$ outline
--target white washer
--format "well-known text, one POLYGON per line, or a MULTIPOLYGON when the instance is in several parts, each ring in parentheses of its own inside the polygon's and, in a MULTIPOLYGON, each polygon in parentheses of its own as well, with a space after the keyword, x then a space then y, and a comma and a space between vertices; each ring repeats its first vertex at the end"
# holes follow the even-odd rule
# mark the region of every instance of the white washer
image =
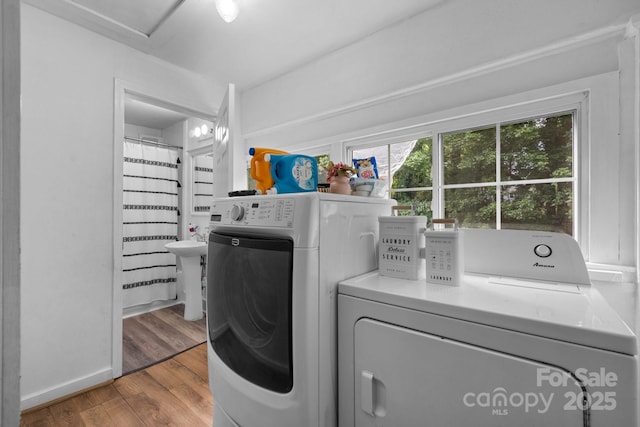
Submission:
POLYGON ((373 272, 340 282, 339 290, 339 425, 343 427, 358 426, 459 426, 638 426, 638 345, 636 336, 589 281, 578 247, 570 237, 551 233, 542 233, 465 230, 465 268, 484 271, 466 275, 459 287, 385 277, 373 272), (573 270, 576 282, 566 281, 563 274, 573 270), (586 394, 592 406, 582 403, 586 394))
POLYGON ((291 194, 241 197, 213 200, 211 212, 208 264, 207 304, 209 379, 214 401, 214 426, 270 427, 337 426, 337 283, 342 279, 377 269, 378 216, 390 214, 394 200, 316 193, 291 194))

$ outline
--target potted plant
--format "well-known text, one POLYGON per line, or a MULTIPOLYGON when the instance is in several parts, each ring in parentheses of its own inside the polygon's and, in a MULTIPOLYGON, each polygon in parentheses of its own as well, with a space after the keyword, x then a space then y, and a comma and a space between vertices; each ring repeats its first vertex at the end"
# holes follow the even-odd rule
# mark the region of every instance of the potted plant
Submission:
POLYGON ((351 187, 349 181, 352 176, 356 174, 356 170, 347 164, 339 162, 335 163, 329 161, 327 169, 327 180, 330 184, 329 190, 331 193, 344 194, 351 194, 351 187))

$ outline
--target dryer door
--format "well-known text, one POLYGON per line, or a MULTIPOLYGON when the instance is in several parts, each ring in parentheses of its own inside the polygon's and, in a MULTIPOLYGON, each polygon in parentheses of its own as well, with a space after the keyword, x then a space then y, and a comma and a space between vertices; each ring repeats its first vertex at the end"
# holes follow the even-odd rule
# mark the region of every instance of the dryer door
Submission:
POLYGON ((256 385, 276 392, 285 393, 291 390, 293 385, 291 300, 292 293, 293 243, 289 238, 269 238, 251 237, 239 234, 229 235, 212 232, 209 239, 208 257, 207 316, 209 338, 213 349, 220 359, 237 374, 256 385))
POLYGON ((583 420, 589 419, 588 410, 582 410, 582 387, 570 374, 560 368, 463 343, 368 319, 362 319, 355 324, 355 426, 368 426, 438 427, 491 426, 583 426, 583 420))

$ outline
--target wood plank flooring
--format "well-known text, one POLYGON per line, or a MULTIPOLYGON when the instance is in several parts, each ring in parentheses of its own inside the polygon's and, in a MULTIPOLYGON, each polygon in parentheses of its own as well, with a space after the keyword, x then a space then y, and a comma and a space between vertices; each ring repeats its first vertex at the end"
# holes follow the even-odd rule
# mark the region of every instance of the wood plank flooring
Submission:
POLYGON ((87 392, 44 408, 22 414, 21 427, 50 426, 71 426, 86 427, 123 426, 129 427, 146 426, 212 426, 213 400, 208 385, 207 344, 201 344, 168 360, 117 379, 111 384, 87 392))
POLYGON ((184 310, 184 304, 179 304, 140 315, 127 318, 123 320, 123 375, 136 371, 173 356, 183 351, 206 341, 206 322, 205 318, 195 321, 186 321, 183 316, 184 310))

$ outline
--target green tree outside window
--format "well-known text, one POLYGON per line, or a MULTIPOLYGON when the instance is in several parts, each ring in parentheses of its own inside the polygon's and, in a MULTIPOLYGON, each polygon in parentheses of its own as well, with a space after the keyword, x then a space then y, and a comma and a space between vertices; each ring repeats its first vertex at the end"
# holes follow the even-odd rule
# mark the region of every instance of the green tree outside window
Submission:
POLYGON ((541 117, 528 120, 448 133, 439 135, 441 143, 441 157, 431 137, 417 140, 413 149, 400 168, 393 176, 391 195, 400 204, 413 204, 416 214, 432 217, 432 198, 442 196, 445 217, 457 218, 462 227, 474 227, 555 231, 573 235, 573 191, 574 186, 573 165, 574 134, 573 113, 541 117), (434 179, 432 171, 434 152, 442 171, 442 182, 434 179))

